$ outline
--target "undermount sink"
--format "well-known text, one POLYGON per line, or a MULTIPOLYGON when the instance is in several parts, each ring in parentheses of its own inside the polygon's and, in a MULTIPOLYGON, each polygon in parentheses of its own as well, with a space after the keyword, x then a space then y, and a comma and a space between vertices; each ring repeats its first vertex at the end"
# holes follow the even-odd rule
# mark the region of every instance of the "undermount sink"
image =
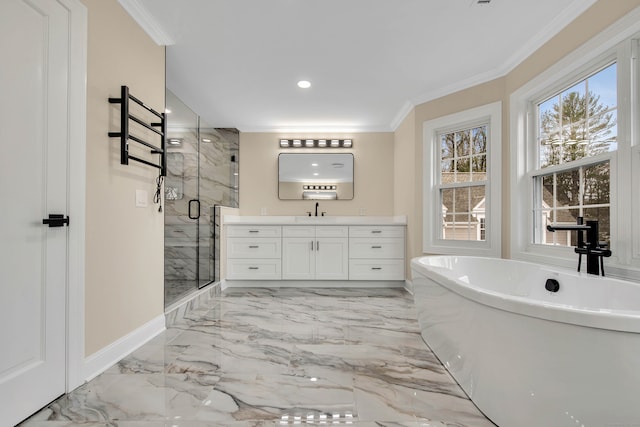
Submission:
POLYGON ((295 216, 295 223, 312 224, 319 224, 336 223, 338 218, 339 217, 323 216, 295 216))

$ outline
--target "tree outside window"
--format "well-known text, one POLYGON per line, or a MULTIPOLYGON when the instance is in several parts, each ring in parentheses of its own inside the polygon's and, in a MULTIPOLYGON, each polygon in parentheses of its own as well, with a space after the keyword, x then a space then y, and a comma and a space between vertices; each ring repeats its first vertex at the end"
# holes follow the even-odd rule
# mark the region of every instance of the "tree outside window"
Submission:
POLYGON ((546 233, 546 225, 552 223, 575 224, 578 216, 599 221, 601 241, 609 242, 610 226, 610 161, 603 161, 597 156, 617 149, 617 97, 616 66, 615 62, 565 90, 538 104, 538 118, 539 170, 534 175, 535 200, 534 216, 537 222, 536 243, 575 246, 575 233, 546 233), (594 158, 593 162, 576 166, 571 163, 586 158, 594 158), (545 173, 544 169, 554 166, 554 173, 545 173))
POLYGON ((441 239, 448 240, 485 240, 486 232, 485 224, 480 221, 485 219, 485 208, 487 173, 487 139, 488 125, 484 124, 479 126, 439 134, 441 167, 440 176, 440 200, 442 207, 442 216, 441 239))

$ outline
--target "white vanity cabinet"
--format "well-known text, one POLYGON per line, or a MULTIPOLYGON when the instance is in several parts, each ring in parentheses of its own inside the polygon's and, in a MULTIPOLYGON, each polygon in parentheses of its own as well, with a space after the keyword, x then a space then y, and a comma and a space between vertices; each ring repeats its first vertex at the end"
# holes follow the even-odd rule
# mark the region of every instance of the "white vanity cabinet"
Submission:
POLYGON ((396 287, 405 285, 405 247, 406 217, 369 217, 365 216, 323 217, 249 216, 225 216, 223 222, 226 235, 222 253, 226 268, 224 276, 228 286, 245 287, 263 286, 378 287, 396 287))
POLYGON ((405 261, 405 226, 349 226, 349 280, 404 280, 405 261))
POLYGON ((256 226, 232 225, 227 227, 226 255, 227 259, 227 280, 282 280, 281 267, 281 226, 256 226))
POLYGON ((347 280, 349 276, 348 270, 349 264, 348 250, 349 246, 348 234, 349 226, 299 226, 282 226, 282 280, 347 280))

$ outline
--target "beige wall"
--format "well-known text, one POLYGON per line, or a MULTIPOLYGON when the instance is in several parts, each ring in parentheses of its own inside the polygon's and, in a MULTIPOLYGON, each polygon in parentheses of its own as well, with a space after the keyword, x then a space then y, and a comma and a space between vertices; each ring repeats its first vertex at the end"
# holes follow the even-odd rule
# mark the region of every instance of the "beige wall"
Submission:
POLYGON ((408 249, 408 258, 422 255, 422 214, 423 124, 426 121, 497 101, 502 101, 502 134, 503 138, 502 149, 503 168, 502 173, 502 256, 508 258, 510 251, 510 214, 509 209, 510 181, 509 98, 513 92, 623 16, 640 5, 640 0, 600 0, 589 9, 504 77, 457 92, 441 98, 418 105, 395 132, 395 146, 396 165, 394 169, 395 191, 402 194, 396 194, 394 210, 396 214, 406 213, 409 218, 408 234, 411 240, 408 249), (411 200, 405 193, 411 193, 410 186, 415 185, 413 192, 415 199, 411 200), (413 141, 407 129, 413 127, 414 132, 413 141), (410 164, 412 157, 414 164, 407 167, 397 167, 402 164, 410 164))
MULTIPOLYGON (((422 177, 421 163, 415 160, 416 146, 421 140, 417 139, 416 131, 415 108, 407 116, 397 129, 394 135, 394 215, 407 215, 406 253, 409 255, 421 252, 422 221, 418 214, 417 206, 423 198, 417 193, 422 177)), ((410 269, 409 265, 411 256, 407 256, 405 269, 406 277, 410 277, 410 269)))
POLYGON ((342 134, 315 134, 293 135, 273 133, 241 133, 240 138, 239 207, 242 215, 261 215, 261 208, 266 208, 267 215, 301 215, 314 210, 315 201, 278 200, 278 154, 282 152, 299 152, 303 149, 280 149, 278 142, 280 138, 328 138, 353 139, 353 149, 333 149, 354 154, 354 196, 352 200, 335 200, 319 201, 321 211, 325 211, 329 215, 359 215, 362 208, 367 216, 394 215, 393 161, 394 155, 394 133, 359 133, 346 135, 342 134))
POLYGON ((87 119, 87 177, 85 311, 85 355, 89 356, 99 350, 163 313, 163 215, 157 212, 158 206, 152 203, 158 170, 132 162, 127 167, 119 164, 119 139, 107 137, 107 132, 119 130, 119 109, 107 102, 108 97, 119 97, 120 85, 128 85, 131 93, 158 111, 164 110, 164 48, 156 45, 120 6, 116 0, 82 0, 88 10, 87 119), (149 207, 135 208, 135 193, 137 189, 148 191, 149 207))

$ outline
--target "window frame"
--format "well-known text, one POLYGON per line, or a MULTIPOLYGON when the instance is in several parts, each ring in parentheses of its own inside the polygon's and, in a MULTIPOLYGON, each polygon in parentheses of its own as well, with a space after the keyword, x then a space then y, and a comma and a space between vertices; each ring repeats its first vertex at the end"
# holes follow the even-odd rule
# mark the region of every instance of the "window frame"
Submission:
POLYGON ((452 254, 500 257, 502 249, 501 217, 502 213, 501 203, 502 133, 502 102, 499 101, 424 122, 423 127, 423 252, 429 254, 452 254), (470 186, 485 185, 486 227, 484 241, 464 240, 447 240, 441 238, 442 218, 442 209, 440 197, 439 175, 441 171, 440 151, 441 147, 439 136, 443 133, 475 127, 483 124, 487 125, 488 140, 486 156, 487 166, 487 180, 464 183, 470 186))
POLYGON ((617 151, 604 153, 574 161, 569 164, 571 168, 593 164, 608 160, 610 165, 610 231, 613 256, 605 260, 607 275, 640 280, 640 225, 634 224, 632 219, 640 214, 640 192, 634 179, 638 179, 640 163, 638 106, 640 74, 637 63, 638 42, 640 27, 640 11, 636 10, 599 34, 514 92, 510 98, 511 193, 511 258, 576 269, 577 257, 572 247, 553 246, 534 243, 534 177, 566 169, 564 165, 555 165, 540 169, 538 164, 537 125, 537 103, 568 87, 612 62, 617 62, 617 151))

